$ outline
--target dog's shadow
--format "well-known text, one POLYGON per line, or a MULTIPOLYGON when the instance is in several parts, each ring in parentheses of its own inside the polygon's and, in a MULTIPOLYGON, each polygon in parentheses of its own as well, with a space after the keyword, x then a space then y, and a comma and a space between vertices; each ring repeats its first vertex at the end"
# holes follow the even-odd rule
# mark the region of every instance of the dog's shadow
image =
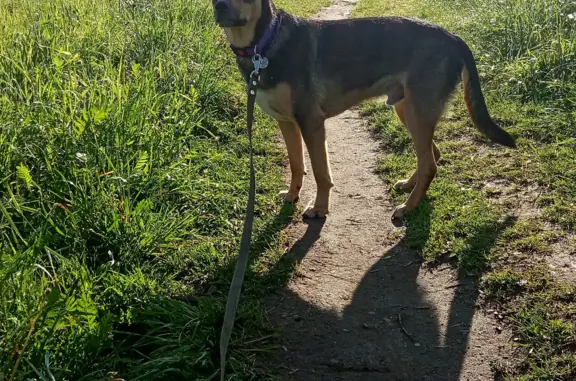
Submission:
MULTIPOLYGON (((407 225, 406 236, 419 243, 420 247, 407 248, 403 239, 381 255, 381 259, 368 270, 358 285, 349 304, 340 315, 308 301, 286 288, 269 300, 271 322, 283 331, 283 346, 286 350, 275 355, 271 362, 270 373, 279 374, 280 379, 303 380, 429 380, 456 381, 461 379, 462 367, 467 351, 470 328, 476 309, 475 305, 478 297, 477 279, 458 274, 448 284, 441 284, 438 291, 427 288, 425 278, 451 272, 449 263, 437 264, 442 268, 434 273, 421 266, 421 251, 430 234, 430 213, 419 213, 420 222, 407 225)), ((292 247, 284 259, 295 264, 301 261, 320 237, 324 220, 308 221, 306 232, 292 247)), ((474 250, 489 250, 495 243, 501 230, 515 221, 508 220, 496 227, 492 225, 479 232, 483 239, 469 237, 470 246, 483 241, 483 247, 474 250)), ((425 204, 422 210, 431 210, 425 204)))

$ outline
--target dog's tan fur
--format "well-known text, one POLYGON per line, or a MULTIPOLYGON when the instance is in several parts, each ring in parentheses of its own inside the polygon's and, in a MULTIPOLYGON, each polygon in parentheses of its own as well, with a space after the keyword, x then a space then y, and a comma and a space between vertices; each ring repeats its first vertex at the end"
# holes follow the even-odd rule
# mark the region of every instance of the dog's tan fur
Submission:
MULTIPOLYGON (((396 182, 395 187, 412 191, 407 202, 396 209, 393 217, 398 218, 417 207, 436 174, 440 153, 433 139, 435 127, 443 111, 445 103, 460 77, 464 84, 466 104, 476 126, 489 137, 505 145, 514 146, 513 138, 493 123, 485 106, 473 57, 465 43, 457 37, 433 25, 418 20, 398 18, 357 19, 355 24, 333 21, 319 22, 299 19, 275 8, 271 0, 219 0, 228 11, 224 14, 215 13, 215 17, 238 26, 222 26, 230 43, 239 48, 253 45, 268 23, 281 12, 286 21, 274 43, 270 66, 276 65, 283 69, 263 74, 268 86, 264 85, 258 91, 257 103, 264 111, 277 120, 287 147, 292 177, 286 200, 297 202, 305 172, 302 141, 306 143, 317 185, 317 195, 313 206, 304 213, 309 217, 323 217, 329 212, 330 194, 333 185, 326 140, 325 120, 337 115, 367 99, 387 95, 389 105, 393 105, 398 116, 411 135, 417 155, 418 168, 409 179, 396 182), (358 36, 373 40, 374 51, 355 51, 358 36), (274 56, 284 57, 273 61, 274 56)), ((238 58, 238 64, 245 77, 251 71, 251 62, 245 58, 238 58)))
POLYGON ((303 182, 303 178, 306 173, 304 158, 303 143, 302 135, 300 130, 296 123, 292 122, 279 122, 279 126, 283 136, 287 149, 291 172, 291 180, 289 189, 284 196, 287 202, 297 202, 300 196, 300 192, 303 182))
POLYGON ((284 82, 281 82, 271 89, 257 91, 256 102, 262 109, 266 113, 271 116, 279 122, 286 121, 296 123, 293 111, 292 102, 293 104, 292 90, 288 83, 284 82))

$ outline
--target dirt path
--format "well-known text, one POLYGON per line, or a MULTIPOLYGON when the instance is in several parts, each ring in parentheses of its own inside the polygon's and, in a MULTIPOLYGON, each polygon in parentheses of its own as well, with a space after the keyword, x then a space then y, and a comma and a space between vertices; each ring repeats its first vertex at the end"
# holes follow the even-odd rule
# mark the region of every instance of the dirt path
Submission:
MULTIPOLYGON (((462 278, 447 264, 431 269, 422 266, 419 255, 401 246, 400 241, 404 231, 391 225, 390 218, 393 208, 385 186, 374 171, 379 149, 356 110, 351 110, 327 122, 328 137, 335 187, 333 195, 331 213, 325 221, 298 222, 289 227, 287 231, 290 258, 300 264, 296 275, 289 285, 267 301, 270 321, 284 333, 284 352, 273 360, 278 378, 297 380, 436 380, 440 381, 473 380, 492 380, 491 361, 507 357, 509 335, 499 332, 498 323, 490 316, 483 315, 476 306, 478 295, 473 280, 462 278)), ((358 0, 337 0, 334 4, 318 13, 317 18, 346 18, 358 0)), ((313 199, 315 188, 312 176, 307 177, 302 198, 306 202, 313 199)))

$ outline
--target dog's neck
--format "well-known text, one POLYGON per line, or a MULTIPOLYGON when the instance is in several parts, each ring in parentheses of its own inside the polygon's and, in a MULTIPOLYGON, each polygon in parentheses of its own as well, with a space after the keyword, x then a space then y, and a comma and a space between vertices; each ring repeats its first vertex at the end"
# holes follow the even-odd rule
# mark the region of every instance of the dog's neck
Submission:
POLYGON ((272 23, 276 16, 276 9, 272 0, 261 0, 261 8, 254 7, 254 13, 250 18, 247 24, 241 27, 236 27, 224 28, 225 33, 230 44, 238 48, 243 48, 255 45, 258 40, 262 37, 271 23, 272 23))

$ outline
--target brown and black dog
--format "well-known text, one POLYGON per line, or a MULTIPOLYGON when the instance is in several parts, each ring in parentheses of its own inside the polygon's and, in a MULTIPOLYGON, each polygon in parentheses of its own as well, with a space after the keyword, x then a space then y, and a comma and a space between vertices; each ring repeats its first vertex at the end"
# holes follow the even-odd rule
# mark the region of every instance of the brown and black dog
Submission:
POLYGON ((272 0, 212 0, 215 20, 224 30, 233 50, 237 56, 237 63, 247 82, 254 67, 252 57, 257 53, 267 58, 268 66, 262 70, 256 101, 265 112, 277 120, 287 147, 292 177, 286 200, 295 203, 299 197, 305 171, 302 140, 307 145, 317 186, 315 204, 304 212, 306 217, 317 218, 328 214, 331 189, 333 185, 326 144, 325 120, 339 114, 369 98, 387 96, 387 104, 393 105, 399 118, 411 134, 417 155, 417 169, 410 179, 398 181, 396 187, 412 191, 406 203, 396 208, 392 217, 399 218, 406 212, 416 208, 435 176, 440 153, 433 140, 434 130, 449 97, 454 91, 459 81, 463 80, 465 101, 474 125, 491 140, 509 147, 515 147, 514 139, 494 123, 487 109, 480 85, 478 72, 472 52, 463 40, 440 27, 421 20, 399 17, 362 18, 333 21, 316 21, 299 18, 275 7, 272 0))

